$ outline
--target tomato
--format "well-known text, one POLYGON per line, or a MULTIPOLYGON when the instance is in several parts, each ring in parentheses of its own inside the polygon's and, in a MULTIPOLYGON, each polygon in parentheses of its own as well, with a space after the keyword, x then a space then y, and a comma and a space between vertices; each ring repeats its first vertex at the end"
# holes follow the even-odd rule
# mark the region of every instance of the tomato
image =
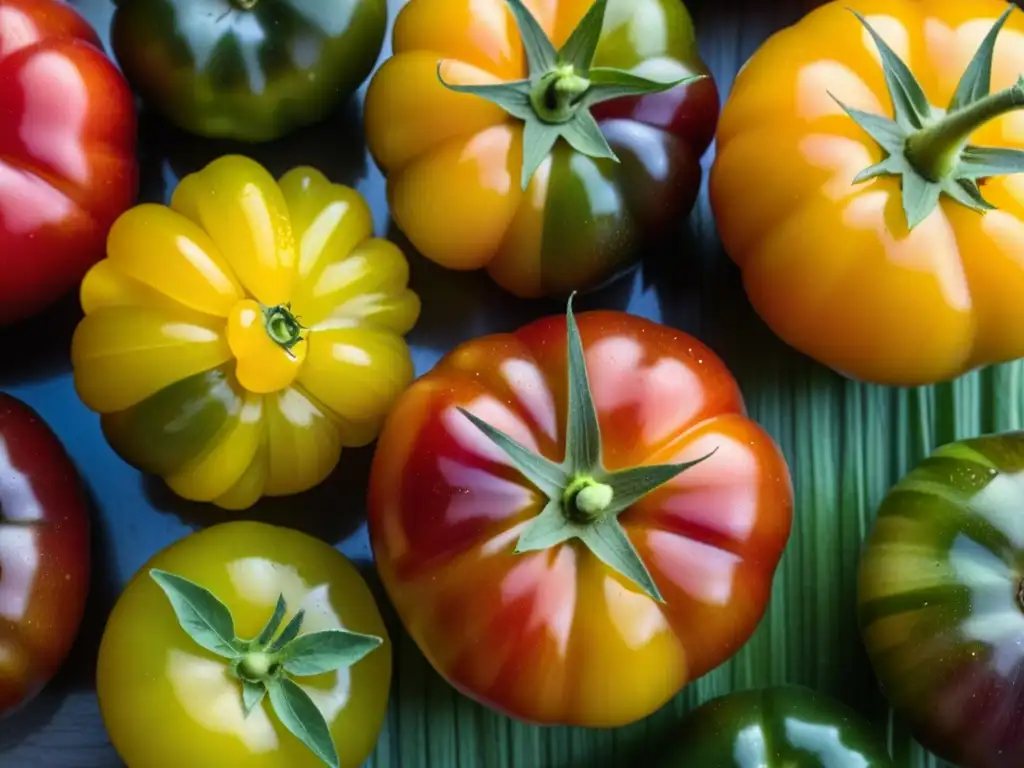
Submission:
POLYGON ((726 660, 747 641, 765 612, 774 574, 791 528, 792 488, 785 458, 767 433, 746 416, 740 390, 722 361, 696 338, 647 320, 614 311, 586 312, 577 319, 544 317, 512 333, 482 337, 457 347, 402 395, 384 426, 372 464, 368 501, 370 536, 378 571, 403 623, 432 665, 457 689, 488 706, 526 721, 608 727, 630 723, 656 710, 684 686, 726 660))
POLYGON ((119 0, 112 24, 112 46, 130 81, 153 106, 182 129, 204 136, 256 142, 278 138, 300 127, 320 121, 357 89, 370 73, 383 45, 387 20, 387 0, 133 0, 119 0))
POLYGON ((75 10, 59 0, 5 0, 0 6, 0 251, 0 325, 23 319, 42 311, 76 287, 89 267, 101 258, 109 225, 135 200, 137 184, 135 114, 131 91, 113 63, 106 58, 96 34, 75 10))
MULTIPOLYGON (((212 595, 229 614, 229 640, 260 637, 269 625, 271 637, 282 638, 302 612, 296 643, 316 633, 345 637, 350 631, 375 638, 368 653, 355 663, 317 674, 292 675, 320 715, 337 751, 338 765, 355 768, 363 763, 373 749, 386 712, 391 672, 391 645, 372 594, 353 564, 326 543, 297 531, 254 522, 233 522, 216 525, 185 537, 153 556, 128 584, 109 617, 100 646, 97 670, 97 690, 103 719, 115 749, 130 768, 177 766, 212 768, 243 765, 249 768, 299 768, 325 765, 290 729, 272 694, 257 701, 247 713, 243 707, 244 669, 259 667, 258 652, 243 647, 239 655, 215 652, 191 635, 211 612, 209 602, 190 597, 192 628, 188 633, 179 622, 178 609, 153 574, 187 580, 212 595)), ((288 674, 272 667, 270 674, 275 680, 288 674)))
POLYGON ((394 54, 372 78, 365 104, 367 141, 371 153, 385 173, 391 213, 397 225, 422 254, 451 270, 486 269, 501 286, 519 296, 559 295, 598 286, 639 261, 641 255, 672 233, 695 202, 701 179, 700 158, 712 139, 719 108, 718 92, 698 52, 692 20, 680 0, 481 0, 412 0, 398 13, 393 36, 394 54))
POLYGON ((111 228, 107 257, 90 271, 81 285, 81 302, 86 315, 74 333, 72 355, 77 393, 88 407, 102 414, 102 426, 109 443, 129 464, 162 477, 181 497, 234 509, 248 508, 262 496, 291 495, 317 485, 336 467, 343 446, 364 446, 374 439, 391 404, 413 378, 412 356, 402 336, 417 322, 420 300, 407 288, 408 264, 397 246, 373 236, 372 212, 356 190, 331 183, 314 168, 297 167, 276 182, 262 166, 247 158, 229 154, 181 180, 169 207, 144 203, 126 212, 111 228))
POLYGON ((742 269, 745 287, 755 309, 784 341, 833 369, 858 379, 906 387, 951 379, 977 367, 1024 357, 1024 320, 1019 305, 1024 286, 1024 264, 1018 248, 1024 237, 1024 180, 1015 173, 1024 167, 1024 124, 1014 111, 1024 104, 1024 16, 1002 0, 834 0, 812 11, 795 25, 771 36, 742 69, 722 113, 710 183, 711 201, 725 249, 742 269))
POLYGON ((801 686, 779 686, 765 689, 737 691, 712 700, 690 713, 661 759, 656 761, 657 768, 694 768, 701 766, 720 768, 889 768, 894 765, 887 752, 882 734, 856 712, 833 698, 801 686))
POLYGON ((924 746, 941 757, 969 768, 1016 768, 1024 763, 1024 732, 1021 727, 1019 683, 1024 666, 1024 490, 1024 432, 977 437, 941 447, 901 479, 885 496, 863 551, 859 579, 858 611, 863 639, 885 696, 924 746))
POLYGON ((62 665, 76 638, 85 607, 90 577, 90 524, 85 496, 76 468, 56 435, 31 407, 9 395, 0 392, 0 717, 9 713, 35 696, 62 665))

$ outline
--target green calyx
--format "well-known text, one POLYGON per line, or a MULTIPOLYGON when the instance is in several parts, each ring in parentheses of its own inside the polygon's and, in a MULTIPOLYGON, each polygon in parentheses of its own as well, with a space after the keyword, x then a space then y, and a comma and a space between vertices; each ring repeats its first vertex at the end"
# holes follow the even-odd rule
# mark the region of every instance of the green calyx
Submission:
POLYGON ((858 183, 881 176, 895 176, 901 178, 903 207, 909 229, 913 229, 936 209, 943 194, 974 211, 982 212, 994 209, 981 195, 979 181, 990 177, 1024 171, 1024 150, 978 147, 968 143, 971 135, 989 121, 1024 106, 1024 77, 1002 92, 990 93, 993 56, 997 37, 1012 11, 1011 6, 995 23, 968 66, 947 109, 932 108, 913 73, 863 17, 853 12, 871 35, 880 55, 894 114, 893 119, 853 109, 835 99, 851 118, 874 139, 887 154, 882 161, 863 170, 853 180, 858 183))
POLYGON ((528 79, 488 85, 461 85, 445 82, 438 63, 438 77, 444 86, 456 92, 471 94, 487 99, 524 123, 521 186, 525 191, 537 169, 561 138, 576 150, 591 157, 619 161, 589 109, 594 105, 611 100, 663 91, 699 79, 701 75, 665 82, 648 79, 620 69, 592 66, 604 22, 607 0, 595 0, 561 49, 557 50, 536 19, 520 0, 505 0, 518 26, 528 67, 528 79))
POLYGON ((264 321, 267 332, 271 339, 285 350, 289 351, 303 340, 302 332, 306 329, 300 323, 297 317, 292 313, 290 303, 276 306, 264 308, 264 321))
POLYGON ((257 4, 259 0, 230 0, 231 4, 237 8, 237 9, 247 11, 253 9, 257 4))
POLYGON ((652 465, 609 471, 602 464, 601 434, 587 372, 581 339, 572 309, 573 295, 568 300, 566 317, 568 341, 568 408, 565 457, 559 464, 526 448, 504 433, 464 409, 459 410, 507 455, 517 469, 548 498, 547 503, 521 534, 515 550, 517 554, 547 549, 575 539, 581 541, 597 558, 635 584, 654 601, 664 602, 657 585, 619 520, 620 515, 641 499, 690 468, 710 458, 715 450, 691 462, 667 465, 652 465))
POLYGON ((339 629, 300 634, 305 612, 299 609, 282 629, 281 625, 288 611, 283 595, 279 597, 272 615, 256 638, 242 639, 236 636, 233 618, 228 608, 215 596, 203 587, 180 576, 152 568, 149 574, 169 599, 179 624, 194 642, 209 651, 228 660, 230 670, 239 681, 240 704, 246 717, 269 696, 270 704, 281 723, 326 765, 339 768, 339 760, 328 723, 311 698, 292 678, 323 674, 352 666, 383 643, 381 638, 339 629))

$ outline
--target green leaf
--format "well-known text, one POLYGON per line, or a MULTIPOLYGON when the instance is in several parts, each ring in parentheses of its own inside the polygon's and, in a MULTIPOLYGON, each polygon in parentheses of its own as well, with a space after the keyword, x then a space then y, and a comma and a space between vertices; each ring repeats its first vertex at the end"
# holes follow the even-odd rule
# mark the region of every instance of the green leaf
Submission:
POLYGON ((582 530, 580 538, 601 561, 633 582, 655 601, 663 603, 664 599, 642 559, 616 517, 610 516, 582 530))
POLYGON ((452 91, 479 96, 497 105, 514 117, 523 120, 535 119, 535 113, 530 102, 530 82, 526 80, 492 84, 458 84, 450 83, 443 78, 441 71, 443 62, 438 62, 437 77, 444 86, 452 91))
POLYGON ((567 520, 563 512, 561 499, 551 499, 539 515, 532 520, 520 536, 515 549, 516 554, 547 549, 579 536, 580 527, 567 520))
POLYGON ((882 161, 860 171, 853 179, 854 184, 860 183, 880 176, 893 175, 901 175, 908 172, 912 172, 902 155, 891 155, 882 161))
POLYGON ((567 333, 568 383, 568 417, 566 433, 566 443, 565 468, 573 475, 597 471, 601 465, 601 438, 596 410, 591 392, 581 338, 572 307, 575 292, 568 298, 566 315, 567 333))
POLYGON ((1011 5, 995 23, 984 39, 965 71, 948 107, 949 113, 981 99, 990 93, 992 64, 995 45, 999 34, 1009 16, 1015 9, 1011 5))
POLYGON ((678 464, 639 466, 601 475, 598 480, 612 489, 612 501, 606 509, 605 514, 615 515, 619 514, 659 487, 665 484, 687 470, 711 458, 719 450, 716 448, 707 454, 695 460, 678 464))
POLYGON ((536 19, 521 0, 505 0, 514 17, 522 39, 531 80, 546 73, 556 66, 558 61, 558 54, 550 40, 536 19))
POLYGON ((382 644, 382 639, 375 636, 357 633, 341 629, 330 629, 299 636, 282 650, 281 662, 285 671, 296 676, 305 676, 316 675, 336 670, 353 665, 382 644))
POLYGON ((269 653, 276 653, 280 651, 299 634, 304 618, 304 610, 300 609, 292 618, 270 648, 269 653))
POLYGON ((543 493, 550 498, 560 494, 569 480, 567 472, 559 465, 523 446, 501 431, 462 408, 457 409, 504 452, 520 472, 543 493))
POLYGON ((537 169, 550 153, 561 134, 562 126, 541 122, 537 118, 525 121, 523 135, 523 164, 521 172, 521 186, 524 191, 528 188, 530 181, 537 169))
POLYGON ((976 182, 970 179, 963 179, 949 178, 943 183, 942 191, 950 197, 968 208, 977 212, 984 212, 996 208, 984 199, 976 182))
POLYGON ((913 229, 931 214, 937 207, 942 188, 940 184, 932 182, 913 172, 909 172, 902 175, 902 198, 904 210, 909 229, 913 229))
POLYGON ((608 143, 595 118, 586 110, 578 110, 570 120, 562 126, 562 136, 574 149, 592 158, 607 158, 619 162, 618 158, 608 143))
POLYGON ((246 718, 260 703, 268 691, 263 683, 252 682, 247 680, 242 680, 242 701, 243 713, 246 718))
POLYGON ((953 175, 958 178, 975 180, 980 178, 1024 172, 1024 151, 1016 149, 967 146, 961 153, 959 164, 953 175))
POLYGON ((895 122, 887 117, 869 113, 849 107, 829 92, 832 98, 847 114, 856 123, 884 149, 891 153, 902 153, 908 133, 895 122))
POLYGON ((577 73, 586 76, 590 69, 600 37, 606 12, 607 0, 595 0, 590 7, 559 52, 559 58, 562 63, 572 65, 577 73))
POLYGON ((882 64, 887 85, 893 105, 895 121, 903 128, 922 128, 931 114, 931 107, 920 85, 913 74, 907 66, 861 14, 856 11, 851 11, 872 36, 882 60, 882 64))
POLYGON ((588 77, 591 84, 583 98, 583 104, 587 107, 600 103, 626 97, 642 95, 664 91, 702 79, 706 75, 695 75, 671 81, 659 81, 646 78, 621 69, 602 67, 594 67, 589 72, 588 77))
POLYGON ((157 569, 150 569, 150 576, 168 597, 181 627, 197 644, 222 657, 237 658, 244 650, 243 643, 236 638, 232 616, 228 608, 208 590, 182 577, 157 569))
POLYGON ((323 715, 305 691, 293 681, 285 677, 273 679, 269 685, 270 701, 278 718, 287 729, 328 766, 339 768, 339 759, 331 735, 329 727, 323 715))
POLYGON ((271 641, 278 630, 283 620, 287 610, 286 602, 283 595, 279 595, 275 608, 271 617, 260 633, 251 645, 258 649, 262 649, 271 641))

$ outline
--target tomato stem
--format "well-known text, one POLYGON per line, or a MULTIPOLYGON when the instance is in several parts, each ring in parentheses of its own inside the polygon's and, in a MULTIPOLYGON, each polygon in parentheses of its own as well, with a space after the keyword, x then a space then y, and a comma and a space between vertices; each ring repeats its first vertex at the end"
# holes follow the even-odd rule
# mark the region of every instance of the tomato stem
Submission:
POLYGON ((271 339, 285 350, 289 350, 301 341, 303 327, 292 312, 288 304, 267 308, 264 311, 266 330, 271 339))
POLYGON ((538 118, 543 122, 555 124, 567 122, 577 111, 590 85, 590 80, 577 74, 572 64, 561 64, 542 76, 530 93, 530 102, 538 118))
POLYGON ((563 497, 563 509, 566 516, 572 521, 578 523, 589 523, 597 520, 610 505, 613 498, 613 488, 584 475, 576 479, 566 488, 563 497))
POLYGON ((259 651, 255 651, 246 654, 238 661, 237 670, 239 677, 252 682, 264 682, 270 677, 277 662, 271 654, 259 651))

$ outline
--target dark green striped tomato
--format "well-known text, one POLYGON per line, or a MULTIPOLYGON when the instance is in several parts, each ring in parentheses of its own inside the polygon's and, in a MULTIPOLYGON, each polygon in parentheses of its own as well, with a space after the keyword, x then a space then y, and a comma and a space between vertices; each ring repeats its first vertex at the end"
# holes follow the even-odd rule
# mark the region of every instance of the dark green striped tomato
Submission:
POLYGON ((866 545, 860 569, 859 616, 864 640, 885 695, 927 749, 966 768, 1018 768, 1024 764, 1024 432, 975 438, 942 447, 915 468, 886 495, 866 545))
POLYGON ((698 52, 692 19, 681 0, 411 0, 397 16, 393 37, 394 55, 375 73, 366 96, 367 145, 388 179, 388 197, 395 222, 421 254, 450 269, 485 269, 504 289, 526 298, 596 288, 637 263, 643 251, 681 223, 695 201, 701 179, 700 159, 713 137, 719 109, 718 90, 698 52))
POLYGON ((387 20, 386 0, 118 0, 112 27, 112 46, 123 71, 145 100, 180 128, 203 136, 253 142, 273 140, 297 128, 319 121, 357 89, 370 73, 382 48, 387 20))
POLYGON ((765 689, 739 691, 714 699, 692 712, 684 722, 672 746, 657 764, 659 768, 887 768, 893 765, 880 734, 856 712, 829 696, 800 686, 781 686, 765 689))

